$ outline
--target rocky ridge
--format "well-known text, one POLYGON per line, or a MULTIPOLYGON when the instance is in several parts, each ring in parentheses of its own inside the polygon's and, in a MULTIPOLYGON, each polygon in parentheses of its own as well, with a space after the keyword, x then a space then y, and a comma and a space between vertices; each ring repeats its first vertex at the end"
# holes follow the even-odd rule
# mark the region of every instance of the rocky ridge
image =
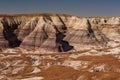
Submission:
POLYGON ((39 50, 39 52, 63 52, 70 51, 74 49, 78 51, 82 49, 79 48, 86 47, 85 43, 86 44, 90 46, 87 46, 87 48, 96 47, 105 47, 109 46, 108 43, 110 42, 111 38, 119 36, 120 32, 120 27, 119 29, 120 22, 120 18, 118 17, 109 17, 97 18, 99 17, 91 18, 84 18, 62 14, 42 14, 40 15, 35 15, 31 16, 25 15, 27 16, 22 15, 6 16, 1 16, 0 19, 1 23, 0 24, 0 47, 3 48, 13 48, 17 47, 25 49, 39 50))

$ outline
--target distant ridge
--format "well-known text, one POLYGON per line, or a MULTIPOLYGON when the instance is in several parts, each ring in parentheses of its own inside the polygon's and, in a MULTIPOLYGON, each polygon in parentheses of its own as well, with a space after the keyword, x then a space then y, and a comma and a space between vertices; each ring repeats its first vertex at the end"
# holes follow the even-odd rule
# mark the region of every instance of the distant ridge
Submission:
POLYGON ((69 17, 74 16, 72 15, 61 13, 27 13, 25 14, 0 14, 0 17, 9 17, 14 16, 12 17, 25 16, 31 17, 38 16, 57 16, 57 15, 69 17))

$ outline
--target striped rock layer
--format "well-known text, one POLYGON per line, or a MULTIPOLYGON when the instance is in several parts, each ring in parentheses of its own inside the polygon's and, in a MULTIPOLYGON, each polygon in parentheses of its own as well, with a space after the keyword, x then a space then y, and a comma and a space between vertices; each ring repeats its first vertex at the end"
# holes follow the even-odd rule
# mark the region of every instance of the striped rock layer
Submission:
POLYGON ((40 15, 4 15, 0 16, 0 47, 3 48, 9 48, 20 47, 24 49, 32 49, 32 50, 36 49, 40 51, 41 52, 64 52, 74 50, 72 49, 78 50, 85 45, 91 45, 105 47, 109 41, 110 39, 110 37, 119 36, 120 34, 120 17, 94 17, 84 18, 76 16, 67 15, 63 14, 42 14, 40 15))

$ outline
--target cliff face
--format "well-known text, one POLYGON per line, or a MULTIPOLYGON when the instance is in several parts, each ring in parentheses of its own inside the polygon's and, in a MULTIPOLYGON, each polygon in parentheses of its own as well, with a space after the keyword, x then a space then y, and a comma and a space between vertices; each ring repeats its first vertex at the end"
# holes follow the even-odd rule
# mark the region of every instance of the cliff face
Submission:
POLYGON ((47 15, 27 16, 23 15, 15 16, 1 16, 0 19, 0 47, 2 48, 19 47, 25 49, 35 49, 40 51, 38 52, 64 52, 73 50, 77 50, 78 51, 84 48, 102 47, 106 47, 111 45, 110 41, 116 37, 119 37, 120 33, 120 26, 119 28, 120 23, 120 19, 119 17, 103 18, 97 18, 99 17, 93 18, 82 18, 75 16, 59 15, 51 15, 45 14, 47 15))

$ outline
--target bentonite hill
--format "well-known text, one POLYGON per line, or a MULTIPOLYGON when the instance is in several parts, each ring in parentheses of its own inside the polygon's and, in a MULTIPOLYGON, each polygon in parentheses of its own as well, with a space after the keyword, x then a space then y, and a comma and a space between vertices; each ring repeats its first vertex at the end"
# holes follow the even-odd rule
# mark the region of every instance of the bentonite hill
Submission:
POLYGON ((120 80, 120 25, 120 17, 81 17, 64 14, 19 14, 15 15, 0 15, 0 80, 120 80))

